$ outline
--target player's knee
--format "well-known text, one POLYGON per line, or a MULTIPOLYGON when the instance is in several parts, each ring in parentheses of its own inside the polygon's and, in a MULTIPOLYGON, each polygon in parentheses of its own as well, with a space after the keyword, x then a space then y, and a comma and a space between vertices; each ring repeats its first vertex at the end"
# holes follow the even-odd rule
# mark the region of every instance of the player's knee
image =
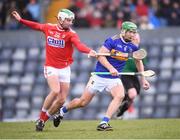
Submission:
POLYGON ((121 99, 124 99, 125 97, 125 93, 122 93, 119 95, 121 99))
POLYGON ((133 100, 137 95, 137 93, 135 89, 130 89, 128 92, 128 94, 129 98, 133 100))
POLYGON ((125 95, 126 94, 121 94, 123 93, 119 94, 118 94, 115 96, 116 100, 121 101, 124 99, 125 95))
POLYGON ((53 89, 52 92, 57 95, 60 93, 60 89, 58 87, 57 89, 53 89))

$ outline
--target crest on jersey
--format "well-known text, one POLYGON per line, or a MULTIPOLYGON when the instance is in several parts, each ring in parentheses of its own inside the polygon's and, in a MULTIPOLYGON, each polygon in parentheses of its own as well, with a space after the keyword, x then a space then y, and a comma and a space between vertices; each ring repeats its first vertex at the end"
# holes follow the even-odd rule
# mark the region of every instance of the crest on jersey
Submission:
POLYGON ((67 36, 64 34, 63 33, 61 37, 64 38, 67 36))
POLYGON ((60 33, 56 32, 55 33, 54 37, 59 38, 60 37, 60 33))
POLYGON ((62 39, 52 38, 54 37, 48 36, 47 39, 47 44, 50 46, 60 48, 64 48, 65 46, 65 41, 62 39))
POLYGON ((125 51, 123 52, 127 52, 128 48, 128 46, 124 46, 123 50, 125 51))

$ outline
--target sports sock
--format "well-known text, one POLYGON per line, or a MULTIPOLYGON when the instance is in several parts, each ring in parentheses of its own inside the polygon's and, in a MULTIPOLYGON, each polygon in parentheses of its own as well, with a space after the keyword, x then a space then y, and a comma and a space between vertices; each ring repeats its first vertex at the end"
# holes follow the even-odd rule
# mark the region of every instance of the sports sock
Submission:
POLYGON ((40 113, 40 118, 39 116, 40 120, 44 120, 43 119, 45 115, 47 110, 46 110, 42 108, 41 112, 40 113))
POLYGON ((108 123, 110 119, 107 117, 103 117, 102 122, 101 120, 100 124, 107 123, 108 123))
POLYGON ((46 113, 43 118, 42 120, 45 122, 52 116, 47 112, 46 113))
POLYGON ((119 117, 123 115, 128 109, 132 104, 133 102, 134 101, 127 96, 124 97, 126 97, 125 101, 124 99, 119 108, 119 114, 118 112, 117 117, 119 117))
POLYGON ((67 108, 65 106, 61 108, 60 111, 60 115, 63 116, 64 116, 64 114, 68 112, 67 108))
POLYGON ((47 109, 43 108, 42 109, 43 112, 47 112, 47 109))

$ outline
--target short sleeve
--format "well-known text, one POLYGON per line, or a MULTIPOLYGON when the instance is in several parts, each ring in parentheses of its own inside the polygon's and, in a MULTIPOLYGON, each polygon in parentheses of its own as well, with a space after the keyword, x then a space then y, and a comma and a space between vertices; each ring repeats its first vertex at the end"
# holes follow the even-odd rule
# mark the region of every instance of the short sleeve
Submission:
POLYGON ((130 45, 131 47, 129 48, 131 48, 130 52, 133 52, 139 50, 139 46, 137 46, 131 43, 130 45))
POLYGON ((106 39, 103 45, 105 47, 109 50, 111 51, 114 47, 113 46, 113 40, 111 38, 107 38, 109 39, 106 39))

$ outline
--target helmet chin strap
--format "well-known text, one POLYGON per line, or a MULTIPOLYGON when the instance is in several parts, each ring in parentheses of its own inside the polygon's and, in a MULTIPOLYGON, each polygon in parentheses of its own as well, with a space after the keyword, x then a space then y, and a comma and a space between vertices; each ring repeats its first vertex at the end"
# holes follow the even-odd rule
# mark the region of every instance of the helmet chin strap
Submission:
POLYGON ((124 30, 121 30, 121 35, 125 42, 131 42, 131 40, 126 38, 125 37, 125 33, 128 31, 124 30))
POLYGON ((127 42, 131 42, 131 40, 127 39, 123 39, 127 42))

